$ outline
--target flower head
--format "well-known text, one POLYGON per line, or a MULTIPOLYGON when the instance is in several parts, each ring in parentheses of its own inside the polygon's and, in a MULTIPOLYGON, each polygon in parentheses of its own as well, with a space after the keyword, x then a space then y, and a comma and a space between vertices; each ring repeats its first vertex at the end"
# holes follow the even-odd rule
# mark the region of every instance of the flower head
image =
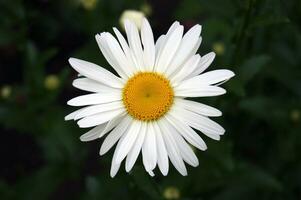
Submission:
POLYGON ((59 78, 55 75, 50 75, 46 76, 46 77, 44 81, 44 85, 46 89, 50 90, 54 90, 58 88, 60 83, 60 82, 59 78))
POLYGON ((131 21, 136 25, 139 30, 140 30, 142 24, 143 18, 144 20, 145 14, 143 12, 136 10, 125 10, 121 15, 120 19, 119 20, 121 26, 123 27, 123 24, 124 26, 126 20, 130 20, 131 21))
POLYGON ((85 9, 87 10, 91 10, 95 8, 97 4, 98 0, 80 0, 80 2, 85 9))
POLYGON ((170 186, 166 188, 163 193, 164 198, 168 200, 173 200, 180 199, 180 193, 179 189, 173 186, 170 186))
POLYGON ((11 86, 7 85, 6 85, 2 87, 1 90, 1 97, 5 99, 9 97, 10 96, 12 91, 11 86))
POLYGON ((213 44, 213 48, 212 46, 214 52, 218 55, 223 55, 225 52, 225 45, 224 44, 220 42, 217 42, 213 44))
POLYGON ((81 141, 89 141, 106 136, 100 149, 100 155, 106 154, 117 142, 111 165, 111 176, 114 177, 120 168, 121 163, 125 160, 125 166, 127 173, 131 170, 141 151, 143 164, 147 172, 153 177, 153 171, 157 165, 164 176, 168 174, 170 160, 174 167, 183 175, 187 175, 185 163, 195 167, 199 164, 196 156, 190 145, 203 151, 207 149, 206 144, 196 130, 215 140, 219 140, 225 131, 220 125, 213 121, 209 117, 221 116, 222 112, 212 107, 195 101, 184 99, 188 97, 199 97, 218 96, 227 92, 220 85, 235 75, 232 71, 223 69, 203 73, 213 61, 215 54, 209 53, 203 56, 196 54, 201 42, 201 25, 196 25, 183 35, 184 27, 175 21, 166 34, 159 37, 155 44, 151 27, 148 21, 144 17, 140 34, 135 23, 125 20, 125 26, 127 41, 117 29, 113 27, 117 40, 112 34, 105 32, 96 35, 96 40, 102 53, 108 62, 118 74, 118 77, 96 64, 70 57, 69 62, 74 69, 83 76, 73 81, 73 86, 92 93, 71 99, 68 104, 72 106, 85 106, 65 117, 66 120, 77 120, 80 128, 95 127, 80 137, 81 141))

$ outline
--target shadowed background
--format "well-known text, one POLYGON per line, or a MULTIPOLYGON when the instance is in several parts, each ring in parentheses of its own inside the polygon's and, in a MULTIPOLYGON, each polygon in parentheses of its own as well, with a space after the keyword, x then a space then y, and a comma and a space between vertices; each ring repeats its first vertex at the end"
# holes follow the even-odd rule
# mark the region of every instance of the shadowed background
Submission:
POLYGON ((161 0, 149 1, 127 0, 49 0, 15 1, 0 0, 0 187, 0 199, 42 200, 47 199, 63 200, 67 199, 82 200, 105 199, 148 199, 253 200, 301 199, 301 130, 300 126, 301 118, 301 1, 267 0, 179 0, 173 1, 161 0), (209 69, 230 68, 237 76, 223 86, 227 89, 227 94, 219 97, 197 99, 223 111, 223 117, 215 118, 227 131, 219 143, 203 136, 208 146, 208 150, 204 152, 196 151, 200 164, 197 168, 188 167, 188 177, 183 177, 171 166, 169 176, 163 177, 157 169, 155 178, 150 178, 144 170, 140 158, 130 174, 126 174, 123 166, 114 179, 109 177, 110 164, 113 150, 101 157, 98 154, 102 139, 86 143, 80 142, 79 136, 88 130, 77 128, 76 122, 64 122, 64 116, 75 110, 66 104, 67 100, 84 93, 72 87, 72 81, 77 75, 66 62, 70 56, 94 62, 108 69, 112 70, 103 58, 94 38, 95 34, 104 31, 113 32, 111 27, 115 26, 122 30, 119 24, 121 13, 127 9, 140 10, 147 15, 154 30, 155 38, 166 32, 173 21, 178 20, 184 25, 186 30, 198 23, 203 26, 203 42, 198 52, 202 55, 215 50, 217 57, 209 69))

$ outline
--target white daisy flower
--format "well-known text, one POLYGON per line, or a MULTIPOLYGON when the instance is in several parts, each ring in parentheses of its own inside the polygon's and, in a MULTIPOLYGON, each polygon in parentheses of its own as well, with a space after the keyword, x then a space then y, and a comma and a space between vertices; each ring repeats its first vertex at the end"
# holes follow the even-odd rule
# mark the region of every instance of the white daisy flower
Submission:
POLYGON ((206 144, 196 130, 215 140, 220 140, 220 136, 226 131, 220 125, 208 118, 223 115, 219 110, 201 103, 184 99, 188 97, 204 97, 221 95, 227 93, 220 85, 235 75, 232 71, 224 69, 211 71, 203 73, 213 61, 216 54, 212 52, 202 56, 196 53, 201 43, 201 25, 196 25, 183 35, 184 27, 175 21, 166 34, 159 37, 155 44, 151 27, 148 21, 144 18, 142 24, 140 33, 133 22, 126 20, 125 25, 126 34, 128 42, 117 29, 113 28, 117 39, 110 33, 104 32, 95 36, 100 49, 105 58, 118 74, 118 76, 95 64, 74 58, 68 59, 71 66, 82 76, 73 81, 73 87, 93 93, 74 98, 69 101, 67 105, 84 107, 66 116, 66 120, 78 120, 78 126, 84 128, 95 127, 80 137, 81 141, 90 141, 106 136, 100 149, 100 155, 106 154, 117 142, 112 161, 110 174, 113 178, 118 171, 123 160, 125 160, 125 168, 127 172, 131 171, 141 151, 143 164, 147 172, 153 177, 153 171, 157 165, 163 175, 167 175, 169 168, 169 159, 182 176, 188 175, 185 163, 195 167, 199 164, 198 159, 189 144, 203 151, 207 149, 206 144))

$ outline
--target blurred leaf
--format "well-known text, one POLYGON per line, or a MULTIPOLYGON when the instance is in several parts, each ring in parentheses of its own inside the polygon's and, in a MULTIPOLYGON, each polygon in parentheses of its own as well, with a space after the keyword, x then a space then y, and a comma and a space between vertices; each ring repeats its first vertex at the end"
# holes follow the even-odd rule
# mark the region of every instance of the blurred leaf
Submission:
POLYGON ((259 56, 253 57, 245 61, 237 74, 240 79, 245 83, 249 81, 257 74, 258 74, 269 61, 270 59, 270 57, 266 55, 261 55, 259 56))
POLYGON ((255 28, 265 26, 279 24, 290 23, 290 21, 288 17, 284 16, 275 16, 267 15, 268 14, 259 16, 252 20, 252 22, 249 27, 251 28, 255 28))

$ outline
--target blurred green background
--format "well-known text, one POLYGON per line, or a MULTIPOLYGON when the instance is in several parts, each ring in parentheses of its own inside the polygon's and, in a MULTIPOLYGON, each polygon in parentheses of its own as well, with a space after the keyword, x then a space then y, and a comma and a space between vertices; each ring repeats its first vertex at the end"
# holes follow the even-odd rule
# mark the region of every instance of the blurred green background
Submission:
POLYGON ((301 199, 301 115, 301 0, 176 0, 172 1, 162 0, 149 1, 127 0, 0 0, 0 128, 1 132, 0 147, 0 200, 20 199, 24 200, 47 199, 63 200, 126 199, 181 199, 220 200, 262 200, 301 199), (157 169, 155 178, 150 178, 144 170, 140 159, 130 174, 125 174, 123 166, 115 178, 110 178, 109 174, 112 151, 101 158, 98 154, 102 139, 87 143, 80 142, 79 136, 87 130, 78 128, 75 122, 65 122, 63 117, 75 109, 66 105, 67 100, 84 93, 72 87, 71 82, 77 75, 66 62, 70 56, 94 62, 111 70, 101 54, 93 36, 98 32, 111 31, 113 26, 120 28, 119 19, 125 9, 140 10, 147 15, 154 29, 155 38, 166 32, 173 21, 178 20, 184 25, 186 30, 198 23, 203 26, 203 42, 198 52, 202 55, 213 50, 218 54, 210 69, 228 68, 236 72, 236 77, 223 86, 229 91, 224 96, 216 98, 203 98, 198 100, 223 110, 223 116, 215 119, 227 130, 220 143, 203 137, 208 145, 208 150, 204 152, 196 151, 201 165, 196 168, 188 167, 189 176, 183 177, 171 166, 169 176, 163 177, 157 169))

